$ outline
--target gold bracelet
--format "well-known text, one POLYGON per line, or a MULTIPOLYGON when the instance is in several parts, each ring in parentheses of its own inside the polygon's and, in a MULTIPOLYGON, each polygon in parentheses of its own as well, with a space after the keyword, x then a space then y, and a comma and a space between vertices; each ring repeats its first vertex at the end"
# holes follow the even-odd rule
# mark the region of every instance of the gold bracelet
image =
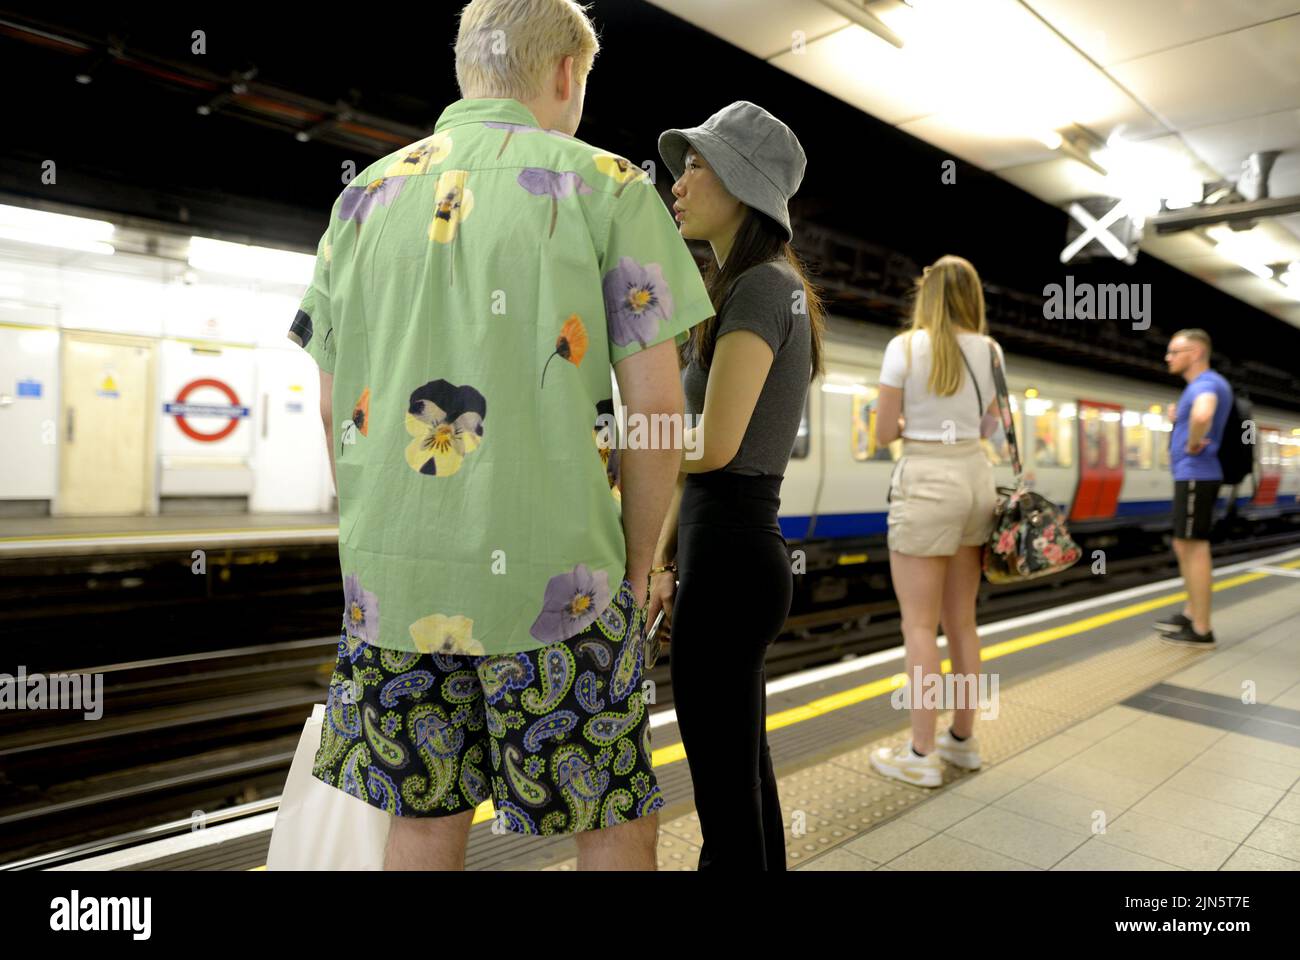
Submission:
POLYGON ((646 601, 644 605, 648 610, 653 577, 656 573, 669 572, 677 572, 676 560, 670 560, 666 565, 656 566, 652 567, 647 576, 646 601))

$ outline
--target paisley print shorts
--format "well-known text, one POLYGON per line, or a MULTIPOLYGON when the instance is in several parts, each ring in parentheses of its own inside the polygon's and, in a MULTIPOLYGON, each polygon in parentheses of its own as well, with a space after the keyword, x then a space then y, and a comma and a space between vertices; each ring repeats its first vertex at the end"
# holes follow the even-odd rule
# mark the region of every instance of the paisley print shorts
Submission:
POLYGON ((448 816, 471 810, 490 797, 502 828, 521 834, 561 834, 616 825, 661 809, 664 800, 651 766, 650 726, 642 695, 644 611, 637 608, 633 586, 624 579, 613 602, 585 631, 570 639, 528 652, 485 656, 425 654, 341 642, 331 681, 322 738, 312 771, 317 778, 394 815, 410 817, 448 816))

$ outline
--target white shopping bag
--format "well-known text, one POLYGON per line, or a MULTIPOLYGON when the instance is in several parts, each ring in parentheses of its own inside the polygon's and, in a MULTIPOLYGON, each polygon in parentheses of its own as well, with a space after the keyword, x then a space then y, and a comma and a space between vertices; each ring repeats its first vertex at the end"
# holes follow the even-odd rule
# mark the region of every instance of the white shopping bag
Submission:
POLYGON ((311 772, 321 740, 326 705, 316 704, 304 727, 284 789, 272 834, 267 860, 267 870, 382 870, 391 817, 388 813, 315 778, 311 772))

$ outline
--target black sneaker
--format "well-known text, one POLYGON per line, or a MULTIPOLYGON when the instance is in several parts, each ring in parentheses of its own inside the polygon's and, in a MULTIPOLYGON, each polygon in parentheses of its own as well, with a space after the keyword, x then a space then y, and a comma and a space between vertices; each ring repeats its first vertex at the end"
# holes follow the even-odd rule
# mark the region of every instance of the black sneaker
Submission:
POLYGON ((1192 627, 1192 620, 1180 612, 1157 621, 1154 625, 1157 630, 1165 632, 1177 632, 1192 627))
POLYGON ((1160 636, 1161 640, 1167 643, 1202 649, 1210 649, 1216 647, 1217 643, 1212 630, 1206 634, 1199 634, 1189 625, 1176 632, 1165 633, 1160 636))

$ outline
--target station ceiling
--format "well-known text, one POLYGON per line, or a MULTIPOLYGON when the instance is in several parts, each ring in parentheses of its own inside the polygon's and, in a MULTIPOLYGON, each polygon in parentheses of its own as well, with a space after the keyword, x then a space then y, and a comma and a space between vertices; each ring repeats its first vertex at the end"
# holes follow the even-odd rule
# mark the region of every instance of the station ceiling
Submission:
MULTIPOLYGON (((1131 155, 1145 155, 1156 190, 1180 174, 1199 182, 1236 181, 1252 152, 1278 151, 1268 182, 1272 197, 1300 196, 1300 0, 909 0, 651 0, 658 6, 908 134, 995 174, 1057 207, 1084 196, 1120 196, 1130 184, 1117 185, 1119 170, 1092 167, 1054 145, 1059 134, 1077 134, 1098 149, 1113 136, 1133 145, 1131 155), (856 8, 894 33, 899 47, 844 14, 856 8)), ((1149 227, 1140 249, 1273 315, 1300 327, 1300 282, 1293 289, 1250 272, 1220 246, 1214 228, 1159 236, 1149 227)), ((1234 236, 1226 249, 1234 255, 1241 249, 1266 265, 1300 263, 1300 212, 1259 221, 1246 237, 1234 236)))

